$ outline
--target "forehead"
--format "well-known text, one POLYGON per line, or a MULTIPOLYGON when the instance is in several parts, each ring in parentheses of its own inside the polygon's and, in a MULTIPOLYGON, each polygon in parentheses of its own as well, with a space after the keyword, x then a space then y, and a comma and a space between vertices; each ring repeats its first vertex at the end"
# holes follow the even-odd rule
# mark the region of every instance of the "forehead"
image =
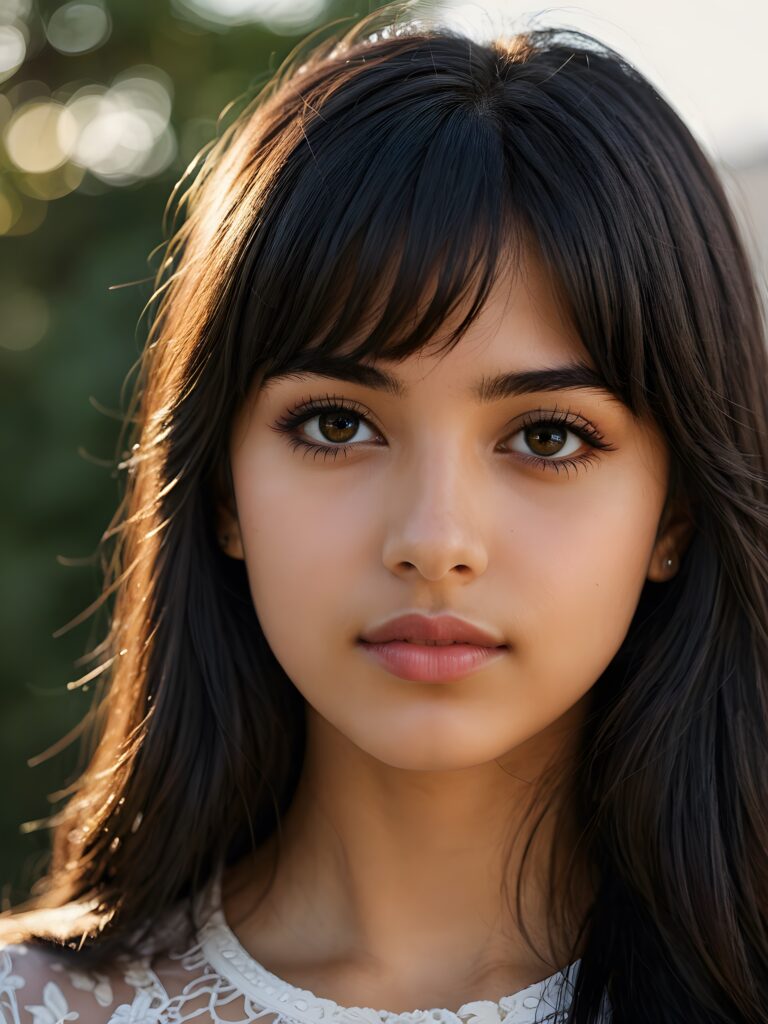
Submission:
MULTIPOLYGON (((440 351, 440 343, 455 325, 452 317, 438 335, 399 367, 400 374, 419 376, 426 371, 454 375, 466 380, 475 379, 481 368, 490 372, 494 367, 523 371, 575 363, 593 366, 590 356, 565 312, 564 305, 551 279, 537 258, 529 258, 524 264, 499 276, 483 306, 458 343, 443 355, 440 351)), ((457 324, 466 310, 459 308, 454 319, 457 324)))

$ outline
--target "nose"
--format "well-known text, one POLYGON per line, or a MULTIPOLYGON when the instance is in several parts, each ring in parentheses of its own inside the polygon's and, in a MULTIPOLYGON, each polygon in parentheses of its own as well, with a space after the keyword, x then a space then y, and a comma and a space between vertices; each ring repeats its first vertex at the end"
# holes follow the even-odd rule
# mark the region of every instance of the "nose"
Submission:
POLYGON ((383 557, 384 565, 396 575, 408 576, 415 572, 428 581, 440 581, 448 574, 469 580, 485 571, 488 559, 480 510, 485 504, 482 485, 453 447, 452 451, 442 445, 438 454, 432 446, 392 483, 391 496, 384 509, 387 517, 383 557))

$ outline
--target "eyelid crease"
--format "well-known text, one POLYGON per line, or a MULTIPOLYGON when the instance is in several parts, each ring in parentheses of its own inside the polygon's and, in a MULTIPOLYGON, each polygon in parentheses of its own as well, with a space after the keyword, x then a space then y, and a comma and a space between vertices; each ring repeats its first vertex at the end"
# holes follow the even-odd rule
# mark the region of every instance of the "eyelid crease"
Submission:
MULTIPOLYGON (((279 424, 287 423, 291 425, 297 425, 299 416, 308 419, 317 412, 318 407, 332 411, 348 411, 367 419, 376 419, 368 408, 355 400, 334 394, 326 394, 318 397, 308 396, 291 405, 277 422, 279 424)), ((590 437, 603 442, 604 436, 592 422, 582 414, 568 408, 562 412, 556 402, 554 410, 540 406, 521 414, 525 417, 547 417, 547 422, 554 421, 568 425, 579 423, 590 432, 590 437)), ((525 425, 539 421, 526 420, 525 425)))

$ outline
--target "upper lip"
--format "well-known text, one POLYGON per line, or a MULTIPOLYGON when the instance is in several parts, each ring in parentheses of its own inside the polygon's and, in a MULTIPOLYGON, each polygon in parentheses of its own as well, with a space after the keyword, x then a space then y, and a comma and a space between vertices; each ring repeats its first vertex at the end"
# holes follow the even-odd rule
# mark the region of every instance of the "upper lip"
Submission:
POLYGON ((374 628, 360 635, 363 641, 373 643, 381 643, 393 640, 407 640, 411 641, 430 640, 452 641, 490 647, 505 646, 504 641, 491 632, 457 616, 446 614, 431 616, 418 613, 409 613, 388 619, 374 628))

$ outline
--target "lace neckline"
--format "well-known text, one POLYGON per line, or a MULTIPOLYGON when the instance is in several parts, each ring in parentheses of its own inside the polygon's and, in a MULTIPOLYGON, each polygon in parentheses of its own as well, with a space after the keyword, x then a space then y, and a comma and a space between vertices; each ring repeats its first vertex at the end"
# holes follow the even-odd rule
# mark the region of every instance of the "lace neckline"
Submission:
POLYGON ((567 986, 565 1009, 569 1005, 572 983, 580 961, 576 961, 552 975, 496 1002, 489 1000, 476 1000, 465 1003, 456 1011, 443 1008, 419 1009, 400 1013, 363 1007, 344 1007, 329 999, 293 985, 269 971, 245 950, 225 918, 221 897, 221 871, 217 871, 196 899, 196 914, 199 922, 198 935, 201 951, 213 968, 238 990, 265 1008, 296 1024, 527 1024, 534 1019, 533 1011, 542 1004, 554 1009, 560 987, 567 986))

